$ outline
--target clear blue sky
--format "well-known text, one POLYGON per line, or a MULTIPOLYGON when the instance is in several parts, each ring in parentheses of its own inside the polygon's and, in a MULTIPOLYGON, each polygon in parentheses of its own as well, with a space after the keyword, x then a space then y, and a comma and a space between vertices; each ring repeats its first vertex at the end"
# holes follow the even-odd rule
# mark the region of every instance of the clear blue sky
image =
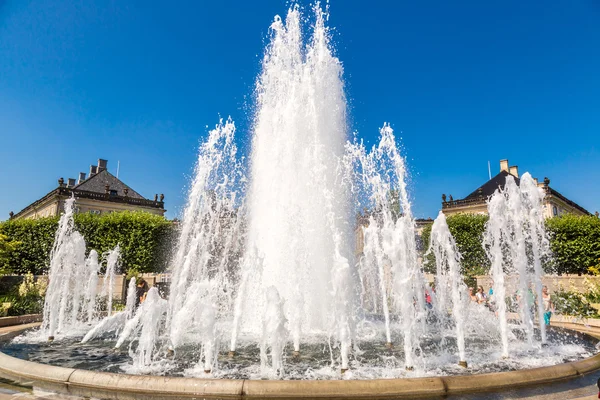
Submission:
MULTIPOLYGON (((235 118, 244 143, 253 87, 270 22, 275 14, 285 14, 289 3, 282 1, 138 1, 112 0, 50 1, 0 0, 0 220, 56 188, 58 177, 74 177, 99 158, 109 159, 109 169, 115 174, 117 159, 121 162, 120 178, 147 198, 164 192, 168 217, 179 216, 196 156, 199 141, 221 116, 235 118)), ((330 26, 335 27, 336 50, 343 63, 354 130, 372 144, 383 121, 389 121, 402 139, 412 174, 411 188, 417 217, 436 217, 443 192, 461 198, 487 180, 487 161, 491 161, 493 174, 498 172, 498 162, 503 157, 540 179, 548 175, 554 188, 592 212, 600 208, 600 2, 595 0, 415 1, 377 1, 331 0, 330 26)))

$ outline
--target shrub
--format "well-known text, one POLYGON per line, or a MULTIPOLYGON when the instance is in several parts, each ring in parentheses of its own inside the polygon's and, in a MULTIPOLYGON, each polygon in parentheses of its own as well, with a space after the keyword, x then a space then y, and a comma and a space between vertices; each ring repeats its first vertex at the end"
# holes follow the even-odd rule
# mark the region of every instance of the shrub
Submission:
POLYGON ((552 218, 546 220, 546 228, 550 237, 550 245, 553 253, 554 267, 554 272, 561 274, 565 273, 572 274, 583 274, 588 272, 590 267, 598 266, 600 257, 600 218, 593 216, 578 216, 567 214, 561 216, 552 218))
MULTIPOLYGON (((166 266, 174 230, 173 224, 163 217, 143 212, 120 212, 100 215, 89 214, 75 214, 75 226, 85 238, 88 251, 94 249, 100 254, 113 248, 118 244, 121 246, 123 274, 134 270, 140 273, 162 271, 166 266)), ((17 274, 31 273, 38 275, 45 273, 49 263, 49 258, 58 224, 58 217, 21 220, 11 220, 0 223, 0 233, 19 243, 4 260, 0 260, 0 268, 8 269, 17 274)))
MULTIPOLYGON (((447 217, 448 227, 456 242, 457 247, 462 256, 461 269, 461 273, 466 277, 472 277, 485 274, 489 268, 489 261, 482 246, 483 234, 485 230, 485 225, 488 219, 487 215, 473 214, 455 214, 447 217)), ((424 247, 428 249, 432 224, 423 228, 422 236, 424 247)), ((432 255, 425 262, 425 271, 435 273, 435 263, 432 255)))
POLYGON ((570 291, 559 290, 551 294, 551 298, 557 314, 570 315, 585 318, 596 318, 600 317, 597 310, 591 307, 586 295, 582 293, 570 291))
POLYGON ((13 287, 7 294, 0 296, 0 305, 4 308, 0 313, 10 316, 41 313, 43 306, 43 301, 48 281, 43 278, 35 280, 33 274, 27 274, 20 285, 13 287), (10 304, 9 308, 5 309, 3 304, 10 304))

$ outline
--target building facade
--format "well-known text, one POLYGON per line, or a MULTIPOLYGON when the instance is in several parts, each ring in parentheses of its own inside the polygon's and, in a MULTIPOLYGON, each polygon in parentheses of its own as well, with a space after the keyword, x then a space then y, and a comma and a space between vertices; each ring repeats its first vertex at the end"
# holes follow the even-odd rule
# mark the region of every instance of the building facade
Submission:
POLYGON ((89 212, 96 214, 124 211, 143 211, 163 216, 165 212, 164 205, 164 195, 155 195, 153 200, 145 198, 108 171, 107 166, 107 160, 99 159, 97 165, 91 165, 89 174, 86 178, 86 173, 80 172, 77 180, 70 178, 65 182, 63 178, 58 179, 58 186, 46 195, 32 203, 17 213, 10 212, 10 219, 26 219, 55 216, 60 215, 64 209, 64 201, 71 197, 75 197, 76 212, 81 213, 89 212))
MULTIPOLYGON (((487 199, 499 188, 503 188, 509 175, 514 177, 517 184, 520 184, 519 174, 517 166, 509 166, 509 161, 506 159, 500 161, 500 172, 467 196, 461 199, 453 199, 452 195, 442 195, 442 210, 446 216, 460 213, 483 214, 487 214, 487 199)), ((585 215, 591 215, 588 211, 573 201, 567 198, 550 186, 550 181, 547 177, 541 182, 535 182, 545 191, 544 204, 544 216, 547 218, 564 214, 585 215)))

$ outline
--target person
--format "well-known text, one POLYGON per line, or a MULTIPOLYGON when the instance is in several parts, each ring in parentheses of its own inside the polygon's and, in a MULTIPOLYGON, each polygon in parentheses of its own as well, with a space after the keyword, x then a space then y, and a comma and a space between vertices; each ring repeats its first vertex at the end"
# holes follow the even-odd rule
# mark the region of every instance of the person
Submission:
POLYGON ((146 296, 149 289, 149 287, 147 283, 144 279, 140 278, 138 278, 136 288, 136 308, 142 303, 145 301, 146 296))
POLYGON ((469 298, 470 296, 471 301, 476 302, 477 302, 477 298, 475 294, 472 292, 474 292, 474 288, 470 287, 468 288, 469 294, 469 298))
POLYGON ((432 304, 432 298, 430 293, 428 289, 425 289, 425 297, 426 305, 428 309, 432 309, 433 305, 432 304))
POLYGON ((554 310, 554 306, 549 293, 548 292, 548 287, 544 285, 542 289, 542 298, 544 310, 544 319, 545 325, 550 325, 550 321, 552 314, 554 310))
POLYGON ((496 300, 496 299, 493 288, 493 281, 491 281, 488 293, 487 300, 487 305, 490 311, 497 313, 496 300))
POLYGON ((475 296, 476 298, 476 302, 479 304, 485 304, 487 300, 484 290, 482 285, 480 285, 475 296))

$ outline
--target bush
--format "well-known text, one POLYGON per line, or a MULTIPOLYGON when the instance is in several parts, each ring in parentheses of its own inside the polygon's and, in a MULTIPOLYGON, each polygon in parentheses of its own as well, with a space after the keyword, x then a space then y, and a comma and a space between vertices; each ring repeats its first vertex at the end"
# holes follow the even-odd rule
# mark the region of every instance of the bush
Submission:
POLYGON ((596 318, 600 317, 597 310, 591 307, 586 295, 578 292, 560 290, 550 295, 557 314, 570 315, 585 318, 596 318))
MULTIPOLYGON (((594 267, 600 270, 600 219, 594 216, 578 216, 566 214, 562 216, 547 219, 545 223, 549 238, 552 257, 544 266, 546 272, 562 274, 583 274, 590 273, 594 267)), ((482 275, 488 273, 489 267, 489 262, 482 246, 482 236, 485 230, 485 225, 488 219, 488 215, 462 214, 456 214, 447 217, 448 226, 456 241, 458 249, 463 257, 462 266, 462 273, 466 276, 482 275)), ((431 230, 431 226, 427 226, 423 229, 422 238, 425 248, 428 247, 431 230)), ((424 267, 427 272, 435 272, 434 258, 430 257, 425 260, 424 267)))
POLYGON ((554 267, 554 272, 561 274, 583 274, 588 272, 589 268, 599 265, 600 253, 600 218, 593 216, 578 216, 567 214, 561 216, 552 218, 546 220, 546 228, 550 237, 550 245, 553 253, 554 267))
MULTIPOLYGON (((123 273, 134 271, 141 273, 162 271, 166 267, 174 231, 174 225, 163 217, 143 212, 118 212, 108 214, 96 215, 88 213, 75 215, 75 226, 85 238, 88 252, 93 248, 100 254, 121 244, 123 273)), ((0 223, 0 233, 19 243, 4 260, 0 260, 0 269, 7 269, 18 274, 32 273, 39 276, 48 270, 49 258, 58 224, 58 217, 21 220, 11 220, 0 223)))
POLYGON ((8 236, 0 233, 0 275, 8 274, 13 272, 6 266, 3 266, 2 263, 5 265, 6 262, 9 258, 11 254, 17 247, 21 243, 13 240, 10 240, 8 236))
POLYGON ((14 286, 7 294, 0 296, 0 308, 1 306, 0 315, 16 316, 20 315, 41 313, 43 308, 43 301, 48 281, 43 278, 36 281, 32 274, 27 274, 20 285, 14 286), (4 308, 4 304, 11 304, 8 308, 4 308))

